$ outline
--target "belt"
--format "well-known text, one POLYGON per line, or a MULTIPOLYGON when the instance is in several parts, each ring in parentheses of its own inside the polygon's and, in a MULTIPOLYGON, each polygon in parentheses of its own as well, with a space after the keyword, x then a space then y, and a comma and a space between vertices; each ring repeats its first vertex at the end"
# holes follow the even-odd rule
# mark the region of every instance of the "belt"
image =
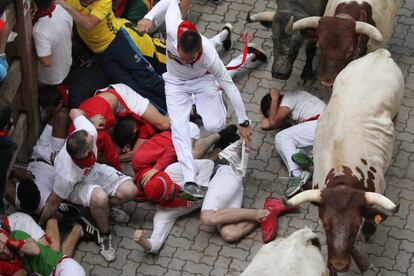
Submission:
POLYGON ((42 158, 31 158, 30 160, 29 158, 29 163, 32 162, 41 162, 45 163, 49 165, 51 165, 51 164, 50 162, 45 160, 42 158))

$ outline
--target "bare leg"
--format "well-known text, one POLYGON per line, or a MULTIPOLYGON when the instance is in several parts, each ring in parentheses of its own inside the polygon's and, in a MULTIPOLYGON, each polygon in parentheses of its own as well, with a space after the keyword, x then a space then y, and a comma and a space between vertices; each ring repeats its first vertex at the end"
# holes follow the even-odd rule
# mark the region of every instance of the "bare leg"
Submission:
POLYGON ((73 255, 74 250, 79 240, 82 236, 82 229, 80 225, 79 224, 75 224, 73 228, 67 237, 62 244, 62 253, 66 255, 67 256, 72 257, 73 255))
POLYGON ((208 210, 202 211, 201 216, 201 220, 202 224, 208 225, 229 224, 236 223, 244 221, 257 222, 262 218, 263 218, 269 214, 269 211, 265 209, 258 209, 232 208, 221 209, 216 211, 208 210))
POLYGON ((90 209, 92 216, 94 219, 101 233, 105 234, 109 232, 109 200, 107 195, 103 190, 99 188, 95 188, 92 193, 91 198, 91 204, 90 209))
POLYGON ((222 149, 218 148, 215 149, 204 156, 204 159, 208 159, 214 161, 216 161, 218 159, 218 155, 222 149))
POLYGON ((212 145, 213 145, 220 140, 220 135, 217 133, 204 137, 199 139, 194 142, 193 149, 192 151, 194 159, 200 159, 205 155, 212 145))
POLYGON ((46 241, 46 244, 51 248, 56 251, 60 252, 61 247, 60 246, 60 233, 58 227, 58 222, 56 218, 50 218, 47 222, 45 232, 47 236, 51 237, 51 243, 49 244, 45 237, 42 237, 42 238, 40 242, 42 243, 46 241), (43 238, 44 240, 43 242, 42 240, 43 238))
POLYGON ((220 226, 218 230, 221 236, 225 241, 230 242, 235 242, 246 236, 258 226, 258 223, 254 222, 247 221, 243 221, 238 223, 232 224, 227 224, 220 226))
POLYGON ((191 0, 181 0, 180 3, 180 10, 183 18, 184 16, 185 18, 185 14, 186 15, 188 10, 191 3, 191 0))
POLYGON ((111 197, 110 200, 111 205, 120 205, 134 199, 137 193, 137 188, 133 182, 129 180, 122 183, 118 188, 115 197, 111 197))

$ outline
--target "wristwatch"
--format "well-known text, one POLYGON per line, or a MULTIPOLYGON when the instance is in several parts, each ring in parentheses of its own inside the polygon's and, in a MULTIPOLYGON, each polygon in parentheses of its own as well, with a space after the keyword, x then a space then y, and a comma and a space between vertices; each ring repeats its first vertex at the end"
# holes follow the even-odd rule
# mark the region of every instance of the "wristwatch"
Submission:
POLYGON ((241 127, 248 127, 250 125, 250 121, 248 120, 246 120, 238 125, 241 127))

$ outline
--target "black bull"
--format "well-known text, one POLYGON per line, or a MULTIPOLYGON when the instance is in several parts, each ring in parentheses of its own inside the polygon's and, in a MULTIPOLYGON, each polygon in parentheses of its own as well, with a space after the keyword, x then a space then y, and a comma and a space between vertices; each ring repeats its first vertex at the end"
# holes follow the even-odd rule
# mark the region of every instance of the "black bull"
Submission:
MULTIPOLYGON (((258 21, 269 28, 271 22, 274 52, 274 60, 272 68, 272 76, 275 78, 285 80, 289 78, 291 74, 293 64, 297 56, 304 39, 303 35, 307 35, 306 30, 300 33, 287 32, 286 27, 294 21, 311 16, 319 16, 323 15, 328 0, 276 0, 277 4, 277 9, 274 13, 268 12, 263 16, 259 14, 255 15, 247 14, 247 22, 253 22, 258 21)), ((315 42, 311 41, 306 45, 306 63, 301 74, 302 80, 309 80, 313 79, 312 61, 316 51, 316 47, 315 42)))

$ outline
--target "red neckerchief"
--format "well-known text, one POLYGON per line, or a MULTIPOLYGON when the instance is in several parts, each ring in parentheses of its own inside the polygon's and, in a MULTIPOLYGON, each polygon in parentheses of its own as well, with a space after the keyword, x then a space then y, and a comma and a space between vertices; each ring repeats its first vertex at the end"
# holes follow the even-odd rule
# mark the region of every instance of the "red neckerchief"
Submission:
POLYGON ((0 137, 7 137, 9 133, 9 130, 4 130, 0 131, 0 137))
POLYGON ((91 150, 85 158, 77 159, 72 157, 72 160, 79 168, 84 169, 91 167, 95 164, 96 160, 96 157, 92 150, 91 150))
POLYGON ((34 16, 33 20, 33 24, 34 24, 42 17, 49 16, 51 19, 52 15, 52 12, 55 10, 56 6, 57 5, 53 4, 48 8, 46 9, 41 9, 37 10, 34 16))
MULTIPOLYGON (((181 37, 182 33, 186 31, 190 31, 198 33, 198 32, 194 24, 188 21, 184 20, 179 24, 177 31, 177 35, 178 41, 181 37)), ((195 61, 191 63, 191 66, 195 63, 200 59, 202 55, 202 51, 199 51, 198 55, 195 61)), ((178 50, 178 44, 177 46, 177 52, 178 50)))
POLYGON ((57 85, 57 91, 61 94, 63 102, 63 106, 67 107, 68 105, 69 107, 69 87, 65 84, 62 83, 62 84, 57 85))

